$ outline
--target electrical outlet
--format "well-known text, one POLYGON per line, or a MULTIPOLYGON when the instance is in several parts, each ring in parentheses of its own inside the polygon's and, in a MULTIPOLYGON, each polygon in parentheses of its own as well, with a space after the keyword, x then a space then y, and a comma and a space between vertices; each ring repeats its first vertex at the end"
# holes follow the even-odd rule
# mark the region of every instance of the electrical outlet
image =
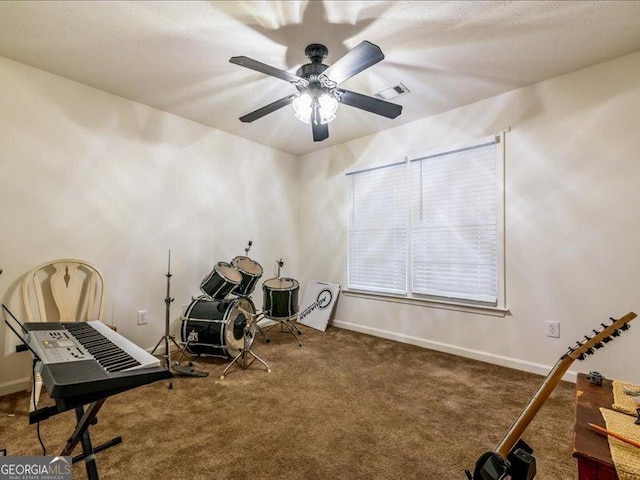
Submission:
POLYGON ((560 338, 560 323, 557 321, 547 321, 546 324, 546 333, 547 337, 560 338))
POLYGON ((137 325, 143 325, 147 324, 147 316, 148 310, 137 311, 137 325))

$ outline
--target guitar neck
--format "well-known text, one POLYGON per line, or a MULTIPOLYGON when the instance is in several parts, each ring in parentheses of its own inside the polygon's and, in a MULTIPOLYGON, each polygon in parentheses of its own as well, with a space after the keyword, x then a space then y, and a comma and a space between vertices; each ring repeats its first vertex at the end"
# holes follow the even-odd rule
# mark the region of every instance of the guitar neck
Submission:
POLYGON ((574 361, 568 357, 558 361, 539 387, 500 443, 496 446, 495 450, 502 458, 506 458, 507 454, 511 451, 537 413, 564 375, 574 361))
POLYGON ((594 353, 595 349, 601 348, 613 338, 620 335, 620 330, 626 331, 629 327, 628 323, 637 316, 634 312, 630 312, 608 326, 602 324, 603 330, 599 332, 594 330, 595 336, 586 338, 582 342, 578 342, 576 347, 571 347, 558 361, 546 377, 502 440, 496 447, 494 451, 504 458, 508 455, 520 438, 522 434, 571 365, 575 359, 583 360, 585 356, 594 353))

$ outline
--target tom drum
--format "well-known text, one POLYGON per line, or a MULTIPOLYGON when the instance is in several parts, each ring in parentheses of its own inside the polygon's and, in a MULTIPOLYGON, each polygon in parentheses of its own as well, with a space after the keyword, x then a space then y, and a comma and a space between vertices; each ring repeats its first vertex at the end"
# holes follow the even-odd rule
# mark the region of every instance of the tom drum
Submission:
POLYGON ((281 320, 290 319, 298 313, 298 302, 299 282, 292 278, 273 278, 263 282, 263 310, 266 317, 281 320))
POLYGON ((225 262, 218 262, 213 269, 202 281, 200 287, 201 291, 210 298, 221 300, 236 289, 241 283, 242 277, 237 268, 225 262))
POLYGON ((250 296, 263 273, 263 269, 259 263, 245 256, 238 256, 233 259, 231 263, 240 273, 242 278, 241 282, 238 288, 234 290, 233 294, 240 296, 250 296))

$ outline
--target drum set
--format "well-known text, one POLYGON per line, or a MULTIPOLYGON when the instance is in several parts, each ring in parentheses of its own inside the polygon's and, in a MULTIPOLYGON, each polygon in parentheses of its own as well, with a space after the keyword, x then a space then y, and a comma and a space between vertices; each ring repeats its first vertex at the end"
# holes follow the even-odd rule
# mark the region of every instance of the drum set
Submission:
POLYGON ((283 261, 278 259, 278 276, 263 282, 263 311, 257 311, 251 296, 264 272, 262 266, 247 255, 253 242, 249 241, 244 256, 236 256, 230 263, 218 262, 200 284, 201 295, 193 299, 186 309, 182 317, 181 336, 183 351, 195 356, 211 356, 233 359, 221 375, 222 380, 232 365, 239 363, 245 370, 257 359, 270 373, 270 366, 250 350, 258 331, 265 339, 266 343, 270 341, 258 322, 264 318, 272 320, 286 327, 302 347, 299 337, 302 332, 291 322, 298 314, 298 301, 299 283, 296 279, 279 276, 283 261), (250 355, 253 359, 247 362, 250 355))

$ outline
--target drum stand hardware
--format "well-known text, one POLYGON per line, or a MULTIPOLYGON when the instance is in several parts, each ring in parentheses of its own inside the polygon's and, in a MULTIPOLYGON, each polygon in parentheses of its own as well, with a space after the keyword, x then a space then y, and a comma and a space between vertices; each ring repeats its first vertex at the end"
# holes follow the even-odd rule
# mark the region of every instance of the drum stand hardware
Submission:
MULTIPOLYGON (((170 272, 171 253, 169 249, 168 260, 168 270, 166 275, 167 281, 165 303, 165 334, 158 342, 151 352, 152 355, 154 355, 159 346, 164 342, 165 351, 163 356, 165 367, 171 372, 171 353, 169 345, 170 340, 179 349, 181 348, 176 341, 174 336, 170 334, 170 304, 175 300, 170 295, 170 281, 172 276, 170 272)), ((173 389, 173 382, 171 378, 169 381, 169 389, 173 389)))
MULTIPOLYGON (((299 284, 295 279, 281 277, 281 269, 284 265, 283 259, 276 260, 277 268, 277 277, 263 282, 264 297, 263 298, 263 312, 265 318, 279 323, 281 332, 286 333, 283 329, 283 324, 294 337, 298 343, 299 347, 303 347, 299 337, 303 334, 291 321, 297 317, 298 308, 297 295, 299 284), (283 293, 287 295, 285 299, 279 298, 283 293), (290 288, 283 286, 290 284, 290 288)), ((263 335, 268 342, 270 341, 263 332, 263 335)), ((271 325, 264 330, 268 330, 274 325, 271 325)))
POLYGON ((258 333, 260 333, 265 340, 266 343, 270 343, 270 340, 267 336, 264 329, 259 325, 257 323, 256 326, 258 333))
MULTIPOLYGON (((302 331, 299 330, 292 321, 296 316, 291 317, 287 318, 272 318, 265 314, 265 318, 280 323, 280 331, 283 333, 288 333, 282 328, 283 324, 287 329, 294 337, 298 343, 299 347, 303 346, 299 338, 300 335, 302 335, 302 331)), ((271 329, 275 324, 267 327, 267 331, 271 329)), ((271 340, 267 339, 267 343, 271 340)))
POLYGON ((186 342, 181 349, 180 356, 173 366, 174 371, 183 375, 197 377, 207 377, 209 374, 209 372, 197 370, 191 361, 187 366, 181 364, 181 361, 187 348, 188 348, 190 342, 196 340, 196 332, 191 332, 188 337, 186 342))
MULTIPOLYGON (((266 343, 270 343, 270 339, 266 336, 265 332, 261 326, 257 324, 257 322, 256 321, 255 326, 259 334, 265 339, 266 343)), ((249 240, 246 248, 244 249, 245 253, 245 257, 247 257, 248 259, 248 255, 253 243, 251 240, 249 240)), ((250 292, 248 293, 249 294, 245 293, 238 294, 238 296, 243 296, 250 297, 250 292)), ((260 275, 262 275, 262 269, 260 266, 260 275)), ((279 262, 283 262, 281 258, 279 262)), ((232 260, 232 264, 234 264, 233 262, 232 260)))
POLYGON ((252 321, 247 323, 244 328, 244 332, 243 347, 240 352, 229 364, 225 369, 220 377, 222 381, 228 372, 237 361, 242 368, 243 369, 247 369, 257 360, 264 365, 268 373, 272 373, 268 364, 254 353, 251 349, 247 347, 247 340, 252 333, 251 328, 253 323, 257 326, 258 317, 260 314, 256 315, 251 312, 243 311, 247 314, 249 314, 252 321), (254 357, 251 362, 247 362, 248 354, 254 357))

